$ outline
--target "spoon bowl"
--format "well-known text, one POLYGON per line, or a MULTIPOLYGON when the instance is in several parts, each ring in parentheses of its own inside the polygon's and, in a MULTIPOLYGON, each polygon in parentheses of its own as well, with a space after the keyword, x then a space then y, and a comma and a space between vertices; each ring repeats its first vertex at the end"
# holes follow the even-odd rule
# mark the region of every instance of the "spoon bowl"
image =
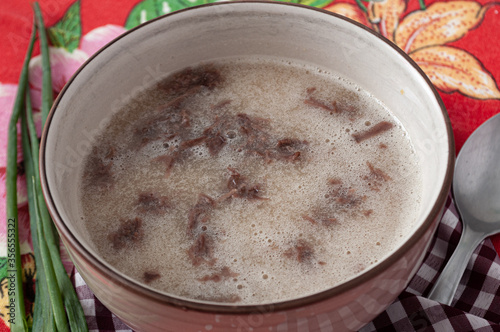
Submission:
POLYGON ((474 228, 489 232, 493 232, 500 231, 500 169, 499 165, 500 159, 500 117, 498 114, 485 123, 476 131, 473 134, 462 150, 457 160, 455 171, 453 188, 456 202, 463 218, 467 220, 472 217, 475 221, 474 228))
POLYGON ((453 182, 453 192, 456 206, 461 216, 463 227, 461 239, 454 253, 429 294, 429 298, 445 304, 451 304, 453 297, 470 257, 477 245, 487 237, 500 232, 500 125, 500 113, 487 121, 474 131, 462 148, 456 160, 453 182))

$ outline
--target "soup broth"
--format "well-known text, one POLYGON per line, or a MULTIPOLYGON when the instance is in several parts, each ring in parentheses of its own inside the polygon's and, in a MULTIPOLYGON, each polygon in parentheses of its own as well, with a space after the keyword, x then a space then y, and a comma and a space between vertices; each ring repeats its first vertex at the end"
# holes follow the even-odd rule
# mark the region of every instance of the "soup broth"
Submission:
POLYGON ((87 156, 81 179, 80 191, 85 224, 95 250, 109 264, 139 282, 166 293, 186 298, 220 303, 257 304, 288 300, 319 292, 349 280, 385 257, 402 243, 404 237, 414 226, 420 208, 421 175, 417 158, 411 141, 402 125, 380 101, 351 82, 313 66, 276 59, 243 58, 222 60, 184 69, 167 77, 132 100, 114 116, 87 156))

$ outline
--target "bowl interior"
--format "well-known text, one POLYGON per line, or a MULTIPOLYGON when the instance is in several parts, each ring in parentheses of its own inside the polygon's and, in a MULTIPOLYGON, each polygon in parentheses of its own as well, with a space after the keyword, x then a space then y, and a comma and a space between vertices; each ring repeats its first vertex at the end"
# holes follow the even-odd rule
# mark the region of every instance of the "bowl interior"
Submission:
POLYGON ((247 2, 212 5, 183 11, 152 21, 117 39, 88 61, 66 87, 57 100, 45 133, 43 162, 46 196, 57 225, 66 229, 92 254, 96 255, 91 246, 88 232, 80 222, 82 213, 77 190, 83 159, 94 142, 94 135, 104 128, 111 117, 127 100, 166 75, 182 68, 212 59, 250 55, 281 57, 314 64, 353 81, 374 95, 388 107, 407 129, 423 167, 423 191, 421 209, 415 230, 425 222, 440 195, 450 167, 450 129, 446 112, 435 91, 421 73, 402 52, 367 29, 334 15, 318 10, 291 5, 253 2, 247 2))

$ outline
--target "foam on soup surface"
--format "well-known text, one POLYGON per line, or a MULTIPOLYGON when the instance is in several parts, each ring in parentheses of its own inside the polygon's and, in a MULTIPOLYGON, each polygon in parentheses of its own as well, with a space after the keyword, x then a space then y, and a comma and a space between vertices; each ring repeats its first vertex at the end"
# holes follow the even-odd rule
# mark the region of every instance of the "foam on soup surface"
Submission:
POLYGON ((96 250, 107 263, 140 282, 166 293, 188 298, 215 302, 245 304, 277 302, 316 293, 348 280, 382 259, 397 247, 415 223, 421 195, 419 164, 411 142, 404 128, 376 98, 345 80, 311 66, 272 59, 231 59, 186 69, 168 77, 133 100, 116 115, 101 135, 86 160, 80 189, 85 222, 96 250))

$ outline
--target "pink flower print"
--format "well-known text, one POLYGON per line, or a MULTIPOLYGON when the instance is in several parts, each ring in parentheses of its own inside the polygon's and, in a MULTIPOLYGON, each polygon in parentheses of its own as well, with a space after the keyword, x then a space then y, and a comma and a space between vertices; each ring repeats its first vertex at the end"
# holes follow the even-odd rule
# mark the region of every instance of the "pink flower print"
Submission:
MULTIPOLYGON (((70 52, 63 48, 49 47, 51 67, 52 86, 55 97, 59 93, 71 77, 88 58, 93 53, 112 40, 127 30, 125 28, 115 25, 107 25, 97 28, 91 31, 81 38, 80 48, 70 52)), ((32 100, 33 108, 39 110, 41 106, 42 72, 41 61, 41 55, 31 58, 30 65, 29 81, 30 83, 30 93, 32 100)))
MULTIPOLYGON (((5 168, 7 164, 8 130, 11 116, 16 96, 17 90, 17 85, 13 84, 0 84, 0 168, 5 168)), ((19 131, 20 126, 18 126, 18 156, 17 158, 18 162, 22 160, 21 143, 19 131)))
POLYGON ((90 56, 109 42, 120 35, 126 31, 125 27, 110 24, 96 28, 89 32, 82 38, 80 46, 81 50, 86 53, 90 56))
MULTIPOLYGON (((70 53, 66 49, 51 47, 49 49, 51 66, 52 88, 55 96, 61 91, 64 86, 81 65, 85 62, 88 57, 86 53, 78 49, 70 53)), ((41 54, 31 59, 29 76, 30 92, 33 108, 39 110, 41 106, 42 73, 42 67, 41 54)))

